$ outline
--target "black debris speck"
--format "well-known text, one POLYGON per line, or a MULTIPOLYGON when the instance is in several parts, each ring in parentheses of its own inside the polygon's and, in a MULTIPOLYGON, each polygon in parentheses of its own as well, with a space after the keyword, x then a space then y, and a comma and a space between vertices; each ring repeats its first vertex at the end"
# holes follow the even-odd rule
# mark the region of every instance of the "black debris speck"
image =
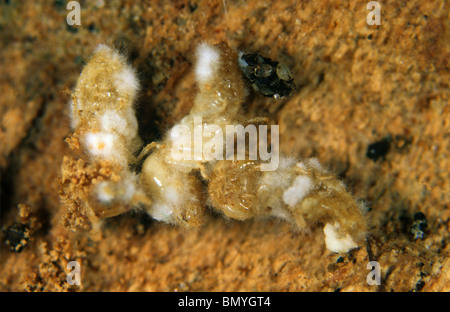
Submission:
POLYGON ((421 281, 420 281, 416 283, 415 288, 416 291, 420 291, 425 285, 425 282, 421 281))
POLYGON ((318 76, 317 81, 317 85, 318 85, 323 82, 325 77, 325 73, 323 72, 321 72, 318 76))
POLYGON ((9 246, 11 251, 20 252, 23 250, 23 249, 27 244, 30 235, 28 226, 24 224, 18 223, 14 223, 6 229, 5 234, 5 243, 9 246))
POLYGON ((66 5, 64 0, 54 0, 54 5, 58 11, 62 11, 62 10, 66 9, 66 5))
POLYGON ((196 3, 191 4, 190 2, 189 5, 189 9, 191 13, 195 12, 197 10, 198 6, 196 3))
POLYGON ((88 25, 88 31, 91 33, 98 33, 99 31, 95 24, 93 23, 92 23, 88 25))
POLYGON ((344 258, 343 257, 339 257, 336 261, 336 263, 340 263, 344 262, 344 258))
POLYGON ((71 25, 67 24, 66 28, 69 32, 73 33, 77 33, 78 32, 78 28, 75 27, 71 25))
POLYGON ((381 140, 373 143, 369 145, 367 149, 366 156, 376 162, 380 157, 384 159, 390 149, 390 145, 391 141, 390 137, 381 140))
POLYGON ((426 216, 421 212, 417 212, 414 216, 414 221, 411 227, 410 231, 413 236, 414 236, 414 240, 419 239, 423 239, 424 237, 425 231, 427 227, 428 223, 427 224, 426 216))

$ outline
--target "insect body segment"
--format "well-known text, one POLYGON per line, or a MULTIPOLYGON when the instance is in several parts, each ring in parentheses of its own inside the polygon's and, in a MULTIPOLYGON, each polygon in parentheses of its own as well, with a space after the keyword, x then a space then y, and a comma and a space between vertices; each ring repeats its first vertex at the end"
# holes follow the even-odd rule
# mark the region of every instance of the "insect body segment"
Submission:
POLYGON ((320 166, 315 158, 304 162, 296 162, 291 159, 281 159, 279 168, 274 171, 260 171, 256 162, 224 162, 217 164, 214 170, 208 187, 208 191, 213 207, 231 219, 244 220, 256 217, 273 217, 284 220, 293 224, 300 229, 304 229, 317 222, 325 224, 324 230, 328 249, 337 252, 345 252, 356 247, 361 244, 366 234, 366 225, 362 207, 347 191, 343 183, 327 172, 320 166))
POLYGON ((67 158, 63 163, 63 172, 61 182, 61 194, 64 201, 76 206, 80 210, 86 210, 92 219, 110 217, 124 213, 136 205, 150 203, 150 199, 143 193, 137 182, 137 176, 129 170, 129 165, 136 160, 134 154, 143 145, 138 133, 138 125, 133 103, 139 90, 139 84, 134 69, 128 65, 125 58, 116 51, 105 45, 99 45, 90 60, 84 68, 77 82, 69 108, 72 127, 75 131, 71 137, 72 145, 81 149, 90 163, 89 167, 81 166, 80 161, 76 166, 73 161, 67 158))

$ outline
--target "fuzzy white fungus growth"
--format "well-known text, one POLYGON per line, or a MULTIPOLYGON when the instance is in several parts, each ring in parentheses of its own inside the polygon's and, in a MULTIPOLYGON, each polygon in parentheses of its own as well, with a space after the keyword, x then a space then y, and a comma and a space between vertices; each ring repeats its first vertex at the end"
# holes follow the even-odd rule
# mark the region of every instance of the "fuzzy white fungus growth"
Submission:
POLYGON ((326 246, 330 251, 338 253, 344 253, 349 251, 359 246, 354 242, 352 237, 348 234, 344 237, 339 234, 337 230, 339 229, 340 225, 336 222, 334 225, 327 223, 324 228, 326 246))
POLYGON ((180 195, 174 187, 168 187, 163 190, 163 201, 157 201, 154 205, 151 214, 154 219, 158 221, 166 222, 170 222, 172 214, 173 214, 174 208, 178 206, 183 205, 183 199, 185 198, 180 198, 180 195))
POLYGON ((97 185, 97 196, 99 201, 103 203, 107 204, 113 201, 115 197, 114 191, 109 182, 103 181, 97 185))
POLYGON ((318 159, 316 158, 311 158, 308 160, 308 164, 313 168, 317 170, 321 170, 323 169, 318 159))
POLYGON ((123 174, 122 179, 116 182, 110 181, 103 181, 97 184, 96 190, 97 198, 99 201, 105 204, 109 204, 113 202, 119 202, 128 203, 135 196, 140 196, 140 190, 137 186, 137 181, 135 175, 131 174, 123 174))
MULTIPOLYGON (((108 45, 104 44, 99 44, 94 51, 94 54, 103 53, 109 53, 114 52, 114 56, 110 58, 112 59, 113 57, 117 58, 118 54, 118 53, 112 50, 108 45)), ((118 60, 113 60, 116 61, 118 60)))
POLYGON ((137 93, 139 89, 139 83, 136 77, 135 71, 130 67, 124 67, 122 70, 114 75, 114 85, 116 89, 119 94, 126 94, 127 96, 134 97, 137 93))
POLYGON ((216 47, 213 46, 206 43, 201 43, 197 48, 197 61, 195 67, 195 74, 196 78, 199 83, 204 83, 211 79, 214 73, 215 73, 220 62, 220 54, 216 47))
POLYGON ((99 156, 103 158, 110 159, 114 158, 116 152, 114 148, 115 142, 117 138, 114 134, 99 132, 96 133, 88 132, 85 137, 85 141, 86 147, 89 153, 94 156, 99 156))
POLYGON ((116 133, 124 136, 125 137, 129 137, 133 138, 136 134, 138 129, 137 121, 135 117, 132 113, 134 113, 134 110, 131 111, 129 115, 123 112, 119 114, 114 110, 106 110, 102 116, 100 117, 100 121, 103 131, 109 133, 116 133))
POLYGON ((312 181, 309 177, 305 176, 299 176, 295 178, 293 185, 284 191, 283 196, 283 200, 288 206, 293 207, 306 196, 310 192, 313 187, 312 181))

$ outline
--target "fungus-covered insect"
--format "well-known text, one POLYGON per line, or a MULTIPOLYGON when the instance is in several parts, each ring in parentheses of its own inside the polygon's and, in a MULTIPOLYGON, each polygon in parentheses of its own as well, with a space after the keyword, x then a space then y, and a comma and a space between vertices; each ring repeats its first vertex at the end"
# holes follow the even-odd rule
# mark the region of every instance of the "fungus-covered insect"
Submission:
MULTIPOLYGON (((110 49, 103 46, 96 51, 93 58, 83 71, 74 94, 72 124, 84 150, 96 166, 90 172, 91 180, 87 184, 85 175, 78 177, 69 176, 62 181, 83 180, 83 193, 70 203, 76 203, 85 200, 87 209, 92 209, 97 217, 107 217, 125 212, 131 207, 140 207, 156 220, 189 228, 197 228, 202 225, 207 203, 230 219, 245 220, 254 217, 273 217, 287 221, 302 229, 318 222, 323 223, 327 248, 334 252, 346 252, 360 245, 365 238, 366 232, 364 205, 351 196, 343 183, 330 173, 323 169, 316 159, 298 161, 276 154, 276 167, 267 166, 273 162, 261 156, 250 159, 251 152, 250 143, 242 154, 249 159, 239 159, 239 151, 234 149, 234 136, 245 138, 257 124, 264 129, 267 118, 244 119, 239 113, 246 94, 245 83, 240 69, 264 95, 279 97, 288 95, 295 87, 291 73, 286 66, 256 54, 241 54, 239 58, 237 53, 224 42, 213 46, 205 43, 198 45, 196 53, 195 76, 198 87, 198 93, 190 113, 164 135, 162 141, 149 143, 137 158, 133 154, 140 146, 132 101, 137 90, 133 71, 126 64, 124 59, 110 49), (207 149, 198 151, 197 144, 213 136, 215 144, 207 149), (144 157, 142 171, 136 175, 128 167, 144 157), (233 127, 236 132, 221 138, 222 128, 233 127), (227 143, 232 136, 232 145, 227 143)), ((270 155, 279 150, 274 146, 277 132, 274 128, 269 139, 260 137, 253 146, 261 149, 270 140, 270 155)), ((63 184, 68 190, 64 191, 65 201, 69 203, 70 191, 77 187, 63 184)))

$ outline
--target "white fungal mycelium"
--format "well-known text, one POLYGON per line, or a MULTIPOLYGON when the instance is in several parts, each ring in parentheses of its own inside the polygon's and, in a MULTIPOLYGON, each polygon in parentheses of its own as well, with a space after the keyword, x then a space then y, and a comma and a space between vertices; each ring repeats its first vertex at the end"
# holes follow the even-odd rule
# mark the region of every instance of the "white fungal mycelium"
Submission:
POLYGON ((103 181, 97 184, 96 189, 96 193, 99 201, 104 204, 111 204, 115 202, 115 201, 125 203, 123 204, 128 204, 135 196, 139 196, 140 190, 136 188, 137 183, 136 178, 132 173, 123 176, 121 180, 117 182, 109 181, 103 181))
POLYGON ((196 53, 195 76, 198 83, 202 84, 211 80, 216 73, 218 67, 220 63, 220 52, 217 47, 215 47, 206 43, 201 43, 197 48, 196 53))
POLYGON ((359 246, 354 242, 354 241, 350 234, 344 234, 346 235, 339 234, 338 230, 340 226, 338 222, 334 224, 326 224, 323 230, 325 235, 325 242, 328 249, 333 252, 340 253, 344 253, 346 252, 359 246))
POLYGON ((295 178, 295 179, 292 185, 283 192, 282 198, 285 204, 286 204, 290 207, 293 207, 305 197, 310 192, 313 187, 313 183, 310 177, 304 176, 299 176, 295 178))
MULTIPOLYGON (((86 132, 86 133, 83 139, 86 148, 89 154, 95 157, 99 157, 107 159, 120 159, 117 154, 117 145, 118 145, 117 141, 118 139, 117 135, 105 132, 86 132)), ((120 163, 124 163, 121 159, 120 163)))

